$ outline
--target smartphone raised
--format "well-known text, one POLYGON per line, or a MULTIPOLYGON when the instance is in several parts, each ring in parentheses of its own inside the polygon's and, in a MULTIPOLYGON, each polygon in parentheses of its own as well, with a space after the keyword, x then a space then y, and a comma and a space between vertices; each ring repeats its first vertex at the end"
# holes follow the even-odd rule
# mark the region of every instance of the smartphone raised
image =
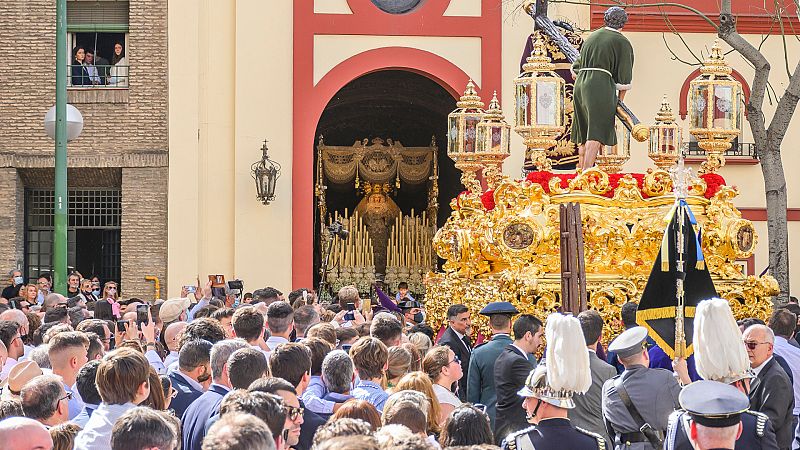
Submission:
POLYGON ((116 322, 116 326, 117 332, 121 333, 125 333, 125 326, 127 322, 126 320, 119 320, 116 322))
POLYGON ((149 321, 148 313, 149 313, 149 305, 137 305, 136 311, 137 315, 136 322, 137 326, 139 326, 143 323, 148 323, 149 321))
POLYGON ((195 293, 197 288, 195 287, 197 286, 187 285, 183 287, 186 292, 190 294, 195 293))
POLYGON ((346 320, 351 321, 355 319, 354 314, 355 307, 354 303, 347 303, 346 306, 346 310, 348 311, 344 316, 344 320, 346 320))

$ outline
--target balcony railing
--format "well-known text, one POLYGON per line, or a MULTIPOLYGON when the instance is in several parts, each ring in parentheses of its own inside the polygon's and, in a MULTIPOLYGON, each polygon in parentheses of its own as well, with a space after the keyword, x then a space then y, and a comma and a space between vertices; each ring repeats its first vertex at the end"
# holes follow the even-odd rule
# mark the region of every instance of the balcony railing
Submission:
MULTIPOLYGON (((757 148, 754 143, 750 143, 734 142, 731 148, 725 151, 724 156, 727 157, 736 157, 748 159, 758 159, 758 155, 757 148)), ((696 157, 705 157, 705 151, 699 147, 697 142, 690 142, 685 156, 689 158, 696 157)))
POLYGON ((68 79, 67 83, 70 88, 127 88, 129 83, 129 65, 68 65, 68 79))

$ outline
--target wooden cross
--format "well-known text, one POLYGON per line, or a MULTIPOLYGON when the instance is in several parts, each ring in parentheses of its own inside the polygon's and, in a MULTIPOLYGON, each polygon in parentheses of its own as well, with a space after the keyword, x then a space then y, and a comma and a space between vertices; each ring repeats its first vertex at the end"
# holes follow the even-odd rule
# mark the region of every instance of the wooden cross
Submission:
POLYGON ((587 309, 587 301, 584 256, 583 234, 580 207, 578 203, 560 204, 560 233, 561 267, 561 295, 563 312, 571 312, 576 315, 587 309))

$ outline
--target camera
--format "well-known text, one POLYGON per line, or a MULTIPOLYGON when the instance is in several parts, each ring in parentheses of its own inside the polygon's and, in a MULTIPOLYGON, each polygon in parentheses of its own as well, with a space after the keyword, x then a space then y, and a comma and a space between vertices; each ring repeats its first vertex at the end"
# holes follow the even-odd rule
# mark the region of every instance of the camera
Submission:
POLYGON ((344 240, 349 236, 349 231, 343 228, 343 226, 340 221, 335 221, 327 227, 328 232, 333 236, 337 236, 344 240))

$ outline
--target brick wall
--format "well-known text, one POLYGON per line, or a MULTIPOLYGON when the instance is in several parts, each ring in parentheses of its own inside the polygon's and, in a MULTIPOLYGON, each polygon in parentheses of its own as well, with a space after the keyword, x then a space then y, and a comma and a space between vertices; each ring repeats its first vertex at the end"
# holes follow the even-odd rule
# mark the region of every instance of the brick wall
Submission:
POLYGON ((22 209, 21 207, 23 200, 19 197, 20 191, 16 170, 12 168, 0 168, 0 207, 5 213, 0 215, 0 278, 5 286, 5 276, 10 269, 17 267, 17 262, 22 259, 22 252, 21 237, 22 228, 19 224, 17 211, 22 209))
MULTIPOLYGON (((127 103, 96 103, 76 104, 84 118, 84 129, 80 138, 69 144, 70 155, 93 155, 99 152, 116 154, 127 151, 158 150, 167 152, 168 99, 167 94, 167 0, 130 0, 128 46, 126 53, 130 66, 130 84, 127 103)), ((0 3, 0 52, 0 81, 0 117, 9 118, 0 129, 0 151, 24 152, 28 154, 53 154, 53 142, 44 134, 42 122, 45 112, 55 104, 55 0, 8 0, 0 3)))
POLYGON ((122 175, 122 204, 121 257, 123 297, 140 296, 140 298, 153 298, 153 284, 144 280, 144 276, 151 275, 158 277, 162 285, 162 293, 166 289, 167 245, 167 203, 168 169, 164 168, 124 168, 122 175))
MULTIPOLYGON (((167 0, 130 0, 128 45, 125 51, 130 67, 129 89, 125 91, 87 92, 70 90, 67 97, 83 114, 84 126, 81 138, 69 143, 68 151, 70 168, 81 167, 88 171, 101 167, 122 170, 121 185, 123 194, 122 257, 123 296, 152 295, 152 284, 143 281, 144 274, 153 274, 165 281, 167 250, 167 201, 168 153, 167 0)), ((55 104, 55 0, 5 0, 0 2, 0 51, 0 113, 3 124, 0 128, 0 203, 7 213, 0 222, 0 272, 22 260, 24 229, 24 180, 30 179, 29 169, 43 170, 40 178, 49 178, 53 165, 54 142, 43 131, 44 113, 55 104), (17 173, 18 167, 24 176, 20 178, 17 173)), ((73 177, 70 186, 88 183, 73 177)), ((97 184, 108 184, 109 179, 102 178, 97 184)))

